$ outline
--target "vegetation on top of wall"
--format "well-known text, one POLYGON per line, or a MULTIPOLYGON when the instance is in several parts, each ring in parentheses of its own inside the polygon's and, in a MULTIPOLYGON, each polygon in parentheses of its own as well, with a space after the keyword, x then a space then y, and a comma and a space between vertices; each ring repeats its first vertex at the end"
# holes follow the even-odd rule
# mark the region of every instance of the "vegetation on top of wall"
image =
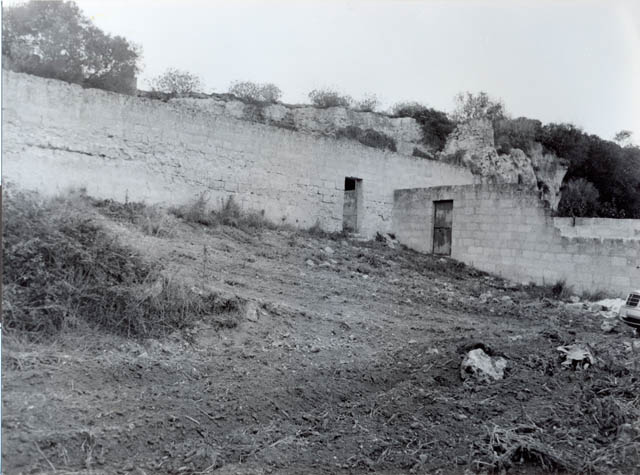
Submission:
POLYGON ((89 18, 85 16, 75 2, 51 0, 41 1, 32 0, 27 3, 3 7, 2 30, 2 51, 4 67, 14 71, 32 74, 37 76, 61 80, 90 87, 128 94, 136 94, 136 76, 140 69, 141 48, 120 36, 112 36, 97 28, 89 18))
POLYGON ((374 93, 368 93, 363 96, 363 98, 354 102, 352 107, 354 111, 361 112, 375 112, 379 106, 380 102, 378 98, 374 93))
POLYGON ((502 119, 506 117, 506 113, 504 105, 500 99, 493 98, 483 90, 476 94, 467 91, 463 93, 459 93, 455 96, 454 101, 455 105, 450 117, 457 122, 463 122, 474 119, 485 118, 494 121, 502 119))
POLYGON ((275 103, 281 98, 282 92, 279 87, 271 83, 256 83, 249 81, 238 81, 231 84, 229 88, 228 92, 244 102, 275 103))
POLYGON ((315 89, 309 92, 308 96, 314 106, 321 108, 338 107, 343 107, 347 108, 351 107, 353 100, 350 96, 342 94, 335 90, 327 88, 325 89, 315 89))
POLYGON ((194 93, 199 93, 203 92, 203 85, 200 77, 195 74, 173 68, 168 68, 165 72, 153 78, 149 83, 153 92, 158 92, 173 95, 188 95, 194 93))
POLYGON ((416 102, 404 102, 393 105, 392 112, 393 117, 410 117, 416 120, 420 124, 422 131, 422 143, 433 148, 438 151, 444 148, 448 136, 455 128, 456 124, 448 118, 447 114, 416 102))
POLYGON ((366 146, 381 149, 387 149, 394 152, 397 151, 396 143, 393 138, 381 132, 371 129, 362 129, 356 126, 347 126, 336 131, 336 137, 338 138, 345 137, 349 139, 356 140, 366 146))

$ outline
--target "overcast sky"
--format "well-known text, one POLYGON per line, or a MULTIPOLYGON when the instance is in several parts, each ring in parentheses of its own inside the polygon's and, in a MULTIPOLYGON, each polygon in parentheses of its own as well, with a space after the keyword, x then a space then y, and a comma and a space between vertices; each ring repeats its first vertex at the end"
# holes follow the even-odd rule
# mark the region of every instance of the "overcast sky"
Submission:
POLYGON ((145 80, 171 67, 188 70, 201 76, 208 92, 225 92, 234 79, 276 83, 283 91, 283 102, 308 102, 307 93, 314 88, 331 86, 357 98, 368 92, 377 94, 385 107, 399 101, 414 100, 450 112, 456 92, 482 90, 502 99, 512 116, 526 116, 548 122, 569 121, 608 139, 621 129, 632 129, 636 143, 640 143, 640 1, 478 1, 398 1, 292 0, 288 1, 78 0, 78 4, 105 32, 122 35, 142 46, 144 67, 138 87, 146 88, 145 80))

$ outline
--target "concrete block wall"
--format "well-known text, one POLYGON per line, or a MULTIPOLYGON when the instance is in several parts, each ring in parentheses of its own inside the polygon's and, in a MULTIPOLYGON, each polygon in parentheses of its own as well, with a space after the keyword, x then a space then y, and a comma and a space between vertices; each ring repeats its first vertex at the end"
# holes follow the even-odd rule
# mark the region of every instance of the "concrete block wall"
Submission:
POLYGON ((260 210, 271 220, 306 227, 318 222, 328 231, 342 230, 344 177, 362 178, 364 205, 360 232, 367 237, 390 229, 394 189, 472 183, 476 180, 468 169, 371 148, 349 140, 336 140, 213 114, 174 103, 127 96, 3 70, 3 181, 50 195, 75 187, 86 187, 89 194, 96 197, 172 205, 188 203, 204 192, 213 208, 230 195, 245 209, 260 210))
POLYGON ((636 219, 587 218, 574 218, 556 217, 554 220, 554 226, 560 230, 561 235, 569 237, 585 237, 602 238, 625 239, 640 239, 640 220, 636 219))
MULTIPOLYGON (((485 271, 497 274, 518 282, 535 282, 539 284, 552 284, 563 279, 578 292, 603 290, 613 295, 624 296, 633 288, 640 288, 640 238, 629 239, 625 233, 625 238, 564 236, 534 190, 516 185, 486 185, 456 186, 396 190, 394 198, 393 229, 400 242, 421 252, 432 253, 434 201, 453 200, 452 249, 451 257, 485 271)), ((639 220, 625 220, 624 229, 636 229, 639 220)))

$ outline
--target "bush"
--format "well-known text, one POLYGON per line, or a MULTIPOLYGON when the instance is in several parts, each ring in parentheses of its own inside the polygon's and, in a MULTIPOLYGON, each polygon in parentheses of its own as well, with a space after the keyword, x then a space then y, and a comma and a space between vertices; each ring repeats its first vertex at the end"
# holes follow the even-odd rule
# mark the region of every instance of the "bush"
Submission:
POLYGON ((80 322, 122 335, 140 337, 161 336, 189 326, 200 316, 208 314, 220 306, 215 297, 202 297, 163 274, 163 269, 159 263, 144 258, 134 250, 121 244, 95 221, 84 197, 73 196, 43 202, 34 195, 19 193, 6 193, 3 212, 4 226, 3 278, 4 292, 3 318, 5 330, 24 332, 33 339, 46 338, 63 329, 76 327, 80 322))
POLYGON ((259 231, 264 228, 271 229, 277 229, 276 225, 265 218, 264 211, 243 211, 231 194, 227 199, 222 201, 221 207, 217 210, 209 210, 207 205, 208 201, 203 193, 193 203, 169 209, 175 216, 189 223, 199 224, 209 227, 213 227, 221 225, 236 227, 247 232, 258 230, 259 231))
POLYGON ((583 217, 592 216, 596 216, 600 207, 598 191, 593 184, 581 178, 575 180, 571 180, 563 187, 562 192, 561 199, 559 203, 558 210, 559 215, 564 216, 583 217))
POLYGON ((374 112, 378 107, 380 103, 379 100, 375 94, 366 94, 361 100, 354 102, 353 109, 360 112, 374 112))
POLYGON ((373 148, 386 149, 396 152, 397 151, 395 139, 385 134, 372 129, 368 129, 364 130, 356 126, 347 126, 347 127, 336 130, 336 137, 339 138, 344 137, 349 139, 356 140, 362 144, 373 148))
POLYGON ((165 72, 152 79, 149 83, 153 92, 176 95, 183 95, 202 92, 203 86, 200 78, 196 75, 186 71, 182 71, 174 68, 168 68, 165 72))
POLYGON ((405 102, 393 105, 392 112, 395 117, 412 117, 420 124, 422 131, 422 144, 433 147, 440 152, 444 148, 448 136, 455 128, 455 123, 449 119, 445 113, 425 106, 416 102, 405 102))
POLYGON ((463 122, 474 119, 487 119, 493 121, 504 119, 507 115, 503 104, 501 100, 492 98, 485 92, 481 91, 477 95, 469 92, 457 94, 454 99, 455 107, 451 117, 457 122, 463 122))
POLYGON ((136 225, 146 234, 158 237, 171 237, 174 233, 174 223, 169 215, 163 211, 157 206, 150 206, 140 202, 132 202, 120 203, 113 200, 94 200, 87 198, 102 214, 112 219, 131 223, 136 225))
POLYGON ((542 125, 540 121, 530 119, 523 117, 515 119, 501 119, 494 122, 494 132, 496 148, 499 153, 508 154, 512 148, 520 149, 526 153, 534 142, 539 141, 542 133, 542 125))
POLYGON ((282 94, 281 90, 276 85, 269 83, 260 84, 248 81, 243 82, 234 82, 230 87, 228 92, 234 95, 243 101, 254 102, 259 102, 276 103, 281 98, 282 94))
POLYGON ((640 218, 640 153, 640 149, 633 147, 622 147, 616 143, 604 140, 594 135, 587 135, 579 128, 571 124, 549 124, 542 127, 539 140, 547 150, 551 150, 559 156, 569 160, 569 169, 565 178, 569 181, 582 179, 591 183, 599 193, 599 199, 602 205, 597 209, 586 216, 596 216, 600 215, 614 217, 640 218))
POLYGON ((349 95, 343 95, 336 91, 331 89, 317 89, 311 91, 308 95, 313 105, 320 108, 339 107, 343 107, 347 108, 351 107, 353 100, 349 95))
POLYGON ((3 8, 2 51, 6 66, 16 71, 69 82, 121 93, 132 94, 136 93, 136 75, 139 71, 138 65, 141 55, 141 49, 121 36, 112 37, 96 27, 90 19, 84 15, 74 2, 53 0, 39 1, 33 0, 27 3, 3 8))

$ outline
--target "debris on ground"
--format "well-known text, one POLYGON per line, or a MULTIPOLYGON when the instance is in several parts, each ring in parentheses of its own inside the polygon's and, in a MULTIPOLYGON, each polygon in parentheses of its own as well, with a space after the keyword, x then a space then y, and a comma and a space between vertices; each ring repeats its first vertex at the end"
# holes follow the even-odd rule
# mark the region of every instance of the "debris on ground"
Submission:
POLYGON ((460 369, 460 373, 463 380, 473 379, 479 382, 488 383, 504 379, 504 371, 507 366, 507 360, 502 357, 491 357, 480 348, 477 348, 468 352, 462 362, 460 369))
POLYGON ((569 366, 575 369, 577 368, 582 369, 587 369, 595 364, 595 359, 590 349, 586 345, 572 344, 573 345, 561 346, 556 349, 561 352, 564 356, 563 366, 569 366))
MULTIPOLYGON (((578 302, 573 309, 546 289, 526 284, 515 284, 450 259, 417 253, 399 245, 392 249, 385 241, 319 234, 286 228, 240 228, 224 224, 208 227, 177 220, 170 234, 147 233, 136 220, 123 220, 87 206, 80 210, 81 224, 97 222, 109 237, 164 268, 184 294, 158 294, 156 281, 148 280, 132 295, 150 300, 196 295, 201 314, 182 329, 167 325, 163 332, 136 339, 90 327, 91 319, 70 319, 68 306, 55 300, 58 294, 36 293, 51 299, 20 306, 24 286, 14 285, 3 296, 4 314, 27 309, 36 318, 46 317, 57 304, 66 318, 53 339, 41 341, 3 326, 3 467, 6 473, 115 473, 288 475, 450 473, 635 473, 639 459, 640 341, 600 329, 612 308, 587 311, 591 302, 578 302), (484 385, 462 370, 461 361, 473 352, 490 369, 484 385), (574 366, 588 371, 561 371, 574 366)), ((24 225, 3 227, 4 239, 14 229, 26 233, 52 213, 25 213, 26 206, 9 207, 2 220, 24 216, 24 225)), ((17 246, 5 246, 5 265, 11 266, 27 246, 16 239, 17 246)), ((87 252, 85 240, 72 249, 80 264, 95 253, 87 252)), ((15 278, 35 279, 42 275, 21 264, 15 278)), ((37 265, 58 264, 60 255, 53 247, 37 265)), ((73 285, 84 289, 81 273, 73 285)), ((145 324, 164 318, 161 311, 145 324)), ((75 212, 71 202, 63 214, 75 212)))

